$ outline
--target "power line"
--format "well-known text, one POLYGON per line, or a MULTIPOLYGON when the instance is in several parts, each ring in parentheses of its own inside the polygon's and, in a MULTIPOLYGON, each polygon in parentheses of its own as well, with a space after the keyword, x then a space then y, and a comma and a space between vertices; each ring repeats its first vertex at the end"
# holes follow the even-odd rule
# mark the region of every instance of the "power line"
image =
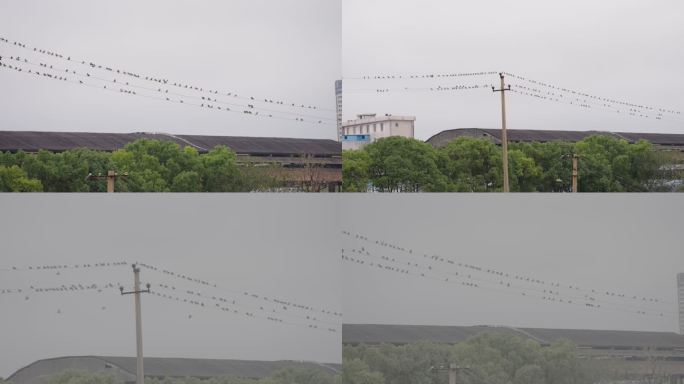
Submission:
MULTIPOLYGON (((122 94, 126 94, 161 101, 217 111, 223 111, 243 115, 247 115, 255 117, 275 119, 290 121, 295 121, 308 124, 333 126, 335 124, 309 118, 297 117, 293 118, 280 116, 272 113, 264 113, 252 107, 247 106, 247 109, 237 110, 227 107, 219 105, 219 101, 207 100, 201 104, 188 102, 181 98, 171 98, 167 96, 156 96, 143 94, 129 88, 130 84, 120 84, 115 81, 110 81, 101 79, 97 79, 91 76, 85 76, 95 80, 106 81, 116 85, 113 87, 95 85, 87 80, 73 80, 60 72, 58 74, 48 73, 48 71, 55 71, 45 67, 42 72, 37 70, 25 70, 25 68, 18 65, 7 64, 0 61, 0 68, 5 68, 26 74, 32 74, 42 78, 67 82, 92 88, 122 94)), ((147 90, 155 92, 151 88, 147 90)), ((28 62, 23 62, 23 64, 28 64, 28 62)))
POLYGON ((183 299, 181 296, 155 293, 155 296, 164 299, 177 305, 188 305, 196 308, 208 310, 215 310, 227 314, 262 320, 272 323, 279 323, 304 329, 329 333, 339 333, 338 327, 327 326, 310 323, 305 323, 289 321, 274 315, 261 315, 255 312, 241 310, 225 305, 209 305, 200 300, 191 300, 183 299))
POLYGON ((36 272, 41 271, 55 271, 83 269, 104 268, 125 266, 130 265, 125 261, 106 262, 102 261, 103 262, 85 263, 41 264, 35 264, 23 266, 19 266, 15 265, 10 267, 1 267, 0 271, 13 271, 11 272, 30 271, 36 272))
POLYGON ((676 122, 680 123, 684 121, 669 118, 662 113, 658 112, 651 114, 632 107, 627 107, 619 109, 614 105, 607 103, 602 103, 587 99, 572 96, 566 97, 559 93, 549 92, 545 92, 518 84, 512 84, 513 89, 510 90, 515 93, 542 101, 551 102, 575 107, 581 109, 592 111, 599 111, 639 119, 649 119, 676 122))
POLYGON ((208 288, 213 288, 234 294, 243 297, 250 297, 257 300, 269 301, 292 309, 313 312, 338 318, 342 318, 342 312, 316 306, 302 304, 297 302, 276 297, 276 296, 260 294, 255 292, 247 291, 239 291, 227 288, 213 282, 166 269, 143 263, 138 263, 139 266, 180 280, 192 283, 208 288))
POLYGON ((411 248, 407 248, 396 244, 376 239, 372 239, 367 236, 360 234, 353 234, 345 229, 342 234, 351 239, 363 242, 370 245, 387 249, 403 253, 412 257, 417 257, 423 260, 429 259, 436 263, 453 268, 463 269, 472 273, 477 273, 509 279, 516 281, 553 289, 565 289, 595 295, 603 295, 607 297, 614 297, 637 302, 641 304, 647 303, 672 305, 672 302, 657 298, 640 295, 629 294, 615 290, 608 290, 581 286, 577 284, 561 283, 554 280, 507 272, 502 269, 494 268, 488 268, 468 263, 464 261, 456 261, 459 259, 452 257, 447 257, 435 254, 430 255, 425 252, 419 252, 415 251, 411 248))
POLYGON ((457 84, 455 85, 440 85, 428 87, 411 87, 389 88, 359 88, 345 89, 345 93, 376 93, 381 94, 407 92, 437 92, 441 93, 462 91, 478 89, 488 89, 492 84, 477 84, 473 85, 465 84, 457 84))
POLYGON ((448 282, 476 288, 493 288, 521 293, 543 295, 537 298, 544 300, 573 303, 583 301, 599 307, 608 305, 616 309, 624 310, 630 313, 640 313, 645 309, 662 313, 674 314, 674 312, 662 309, 646 308, 625 303, 621 303, 603 299, 596 295, 569 293, 564 293, 557 289, 528 287, 524 286, 524 282, 514 281, 506 278, 492 279, 474 276, 474 273, 447 272, 443 267, 434 267, 429 264, 419 263, 403 260, 394 256, 392 257, 381 255, 379 256, 364 249, 344 248, 343 253, 343 260, 365 264, 369 261, 363 259, 374 259, 376 263, 370 262, 369 266, 379 265, 390 271, 417 276, 438 281, 448 282))
POLYGON ((262 303, 252 304, 243 304, 241 300, 229 299, 219 295, 208 295, 197 291, 178 289, 174 286, 163 283, 153 284, 160 295, 164 296, 163 292, 169 292, 166 296, 179 297, 179 301, 186 303, 199 300, 201 306, 205 305, 210 306, 212 305, 217 308, 223 308, 228 311, 241 311, 251 313, 260 313, 264 316, 276 316, 283 319, 290 318, 294 321, 302 320, 307 324, 315 324, 323 327, 324 325, 331 326, 339 325, 339 321, 330 321, 316 317, 315 315, 300 315, 296 313, 288 312, 287 307, 282 307, 278 309, 273 308, 269 308, 262 303))
POLYGON ((446 78, 469 77, 489 76, 494 75, 498 75, 499 71, 481 71, 479 72, 471 72, 451 73, 447 72, 429 73, 396 74, 384 74, 366 75, 354 77, 343 77, 343 79, 354 80, 389 80, 412 79, 437 79, 446 78))
MULTIPOLYGON (((217 297, 211 299, 207 296, 199 295, 195 292, 186 292, 171 290, 168 285, 148 283, 150 287, 151 298, 160 298, 180 304, 187 304, 196 308, 215 309, 229 314, 251 318, 266 320, 273 323, 280 323, 306 329, 334 333, 339 332, 339 322, 326 321, 312 316, 302 316, 280 312, 269 312, 265 309, 253 306, 237 303, 224 301, 217 297), (288 320, 287 317, 294 317, 296 320, 288 320), (214 301, 213 305, 207 301, 214 301)), ((24 301, 31 301, 32 296, 45 295, 69 295, 81 293, 91 293, 104 295, 113 294, 121 287, 121 283, 108 282, 106 283, 72 283, 56 285, 33 285, 29 288, 10 288, 0 289, 0 296, 12 295, 24 297, 24 301)), ((63 314, 61 307, 54 299, 51 303, 60 307, 56 313, 63 314)), ((97 306, 101 310, 106 310, 107 306, 97 306)))
MULTIPOLYGON (((524 90, 516 92, 550 101, 554 101, 587 109, 594 107, 610 108, 617 111, 616 105, 620 108, 618 113, 627 116, 641 118, 652 118, 656 120, 673 121, 668 119, 667 116, 676 117, 682 117, 682 112, 669 108, 658 107, 600 96, 574 89, 563 87, 504 71, 500 73, 522 82, 528 82, 530 87, 519 83, 510 85, 524 90), (563 102, 563 98, 573 100, 568 102, 563 102), (539 87, 547 88, 543 92, 539 87)), ((442 73, 399 75, 367 75, 359 77, 349 77, 346 79, 360 80, 430 80, 454 77, 477 77, 498 75, 499 72, 489 71, 461 73, 442 73)), ((360 89, 356 92, 372 91, 379 93, 401 92, 402 88, 376 88, 374 89, 360 89)), ((403 87, 404 91, 432 90, 437 92, 437 87, 403 87)), ((444 91, 452 87, 441 85, 439 90, 444 91)))
POLYGON ((675 115, 681 115, 681 112, 676 110, 639 104, 622 100, 618 100, 613 98, 609 98, 591 94, 580 90, 572 89, 533 79, 506 72, 504 72, 505 75, 540 86, 571 94, 576 95, 595 100, 608 103, 621 105, 634 108, 642 109, 675 115))
MULTIPOLYGON (((240 291, 224 287, 212 282, 182 273, 175 272, 148 264, 139 262, 136 267, 141 268, 180 280, 186 283, 198 285, 205 289, 213 289, 228 293, 234 297, 229 300, 223 295, 213 295, 208 297, 224 299, 226 303, 230 302, 255 308, 259 308, 265 305, 276 306, 282 311, 289 311, 295 317, 300 316, 295 312, 300 311, 305 312, 304 319, 312 319, 325 323, 330 323, 327 317, 338 319, 342 318, 342 312, 308 304, 304 304, 300 301, 287 300, 274 296, 260 294, 250 291, 240 291), (257 305, 242 304, 249 301, 257 302, 257 305)), ((30 272, 34 273, 43 272, 55 272, 60 275, 62 271, 78 271, 108 268, 113 268, 131 265, 127 262, 119 261, 117 262, 106 262, 70 264, 66 263, 38 265, 3 267, 0 271, 21 273, 30 272)), ((53 292, 57 293, 74 292, 92 287, 92 289, 101 289, 102 284, 83 285, 69 283, 36 290, 34 284, 30 288, 20 287, 9 287, 0 289, 0 294, 18 294, 31 291, 35 293, 53 292)), ((176 286, 162 283, 156 285, 169 289, 176 290, 176 286)), ((200 293, 195 290, 185 290, 196 294, 200 293)), ((113 287, 112 283, 106 283, 108 287, 113 287)))
POLYGON ((0 42, 8 45, 12 47, 20 48, 28 51, 64 61, 88 67, 93 70, 95 70, 117 74, 159 84, 171 86, 182 89, 198 91, 206 94, 231 96, 240 99, 258 103, 263 103, 286 106, 294 108, 335 112, 335 109, 328 109, 315 106, 269 98, 249 96, 242 96, 234 92, 221 91, 191 84, 186 82, 172 81, 162 76, 157 76, 145 75, 100 64, 97 64, 90 60, 80 59, 51 50, 41 49, 35 46, 29 46, 24 43, 16 41, 10 42, 8 38, 0 37, 0 42))
POLYGON ((454 284, 465 287, 492 291, 503 294, 517 296, 522 296, 529 299, 533 299, 567 305, 572 305, 587 309, 602 309, 626 313, 659 317, 664 317, 665 311, 661 311, 631 310, 618 307, 613 307, 595 303, 597 301, 590 298, 569 298, 553 292, 544 292, 543 295, 529 289, 522 289, 509 285, 505 286, 502 280, 501 287, 484 285, 475 281, 470 275, 465 278, 443 277, 439 277, 433 272, 413 272, 414 267, 408 265, 404 266, 392 266, 391 263, 397 263, 396 259, 390 261, 381 257, 380 258, 366 254, 364 258, 371 257, 377 260, 368 262, 360 258, 351 257, 345 254, 345 248, 342 251, 342 260, 367 267, 375 270, 379 269, 386 272, 410 276, 452 285, 454 284))

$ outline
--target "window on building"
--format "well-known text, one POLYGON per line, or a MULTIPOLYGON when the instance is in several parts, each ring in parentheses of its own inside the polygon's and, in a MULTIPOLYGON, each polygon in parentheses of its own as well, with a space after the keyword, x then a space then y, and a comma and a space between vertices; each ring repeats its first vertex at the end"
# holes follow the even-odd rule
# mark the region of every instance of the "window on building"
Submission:
POLYGON ((384 129, 384 123, 381 123, 380 125, 381 133, 384 129))
POLYGON ((395 123, 395 127, 398 127, 398 123, 395 123))

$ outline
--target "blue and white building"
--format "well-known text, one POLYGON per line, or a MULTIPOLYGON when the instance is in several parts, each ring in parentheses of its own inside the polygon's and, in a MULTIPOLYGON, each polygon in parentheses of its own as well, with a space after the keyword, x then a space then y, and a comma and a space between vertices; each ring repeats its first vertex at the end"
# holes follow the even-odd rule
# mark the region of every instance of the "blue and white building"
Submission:
POLYGON ((379 117, 375 114, 359 114, 355 120, 350 120, 342 125, 342 150, 352 150, 359 149, 368 144, 378 139, 393 136, 400 136, 409 138, 413 138, 416 118, 411 116, 396 116, 388 114, 379 117))

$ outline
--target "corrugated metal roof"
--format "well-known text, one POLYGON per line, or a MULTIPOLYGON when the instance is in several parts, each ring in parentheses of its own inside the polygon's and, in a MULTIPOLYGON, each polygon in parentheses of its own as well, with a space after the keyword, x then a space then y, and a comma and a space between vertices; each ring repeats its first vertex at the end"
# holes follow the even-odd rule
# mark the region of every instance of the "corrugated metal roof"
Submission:
MULTIPOLYGON (((323 370, 332 374, 340 373, 341 369, 341 364, 326 364, 310 362, 286 361, 264 361, 178 358, 144 358, 145 376, 150 377, 194 377, 199 378, 222 377, 227 376, 258 379, 270 376, 280 370, 288 368, 306 368, 323 370)), ((41 383, 51 375, 58 374, 68 369, 84 370, 93 373, 110 373, 125 380, 135 378, 136 366, 136 357, 86 356, 74 356, 39 360, 19 370, 12 375, 8 379, 17 384, 32 384, 41 383)))
POLYGON ((523 328, 522 330, 549 343, 553 342, 559 339, 568 339, 573 341, 577 345, 583 347, 605 347, 628 348, 644 348, 648 347, 669 348, 684 348, 684 336, 675 333, 661 332, 629 331, 605 330, 582 330, 560 329, 543 329, 523 328))
MULTIPOLYGON (((493 331, 494 329, 484 326, 472 326, 468 327, 446 326, 406 325, 355 324, 343 324, 342 332, 342 337, 343 343, 356 344, 364 343, 369 344, 391 343, 400 344, 411 343, 421 341, 426 341, 448 343, 458 343, 485 331, 493 331)), ((504 332, 511 332, 505 329, 504 332)))
MULTIPOLYGON (((684 134, 635 133, 614 132, 600 131, 574 131, 552 130, 541 130, 507 129, 508 140, 514 142, 539 142, 560 141, 575 142, 580 141, 592 135, 603 135, 626 140, 630 142, 635 142, 642 139, 658 145, 684 146, 684 134)), ((501 129, 463 128, 447 130, 438 133, 429 138, 426 142, 438 147, 446 145, 449 142, 461 136, 476 137, 485 137, 497 144, 501 144, 501 129)))
POLYGON ((535 340, 543 344, 550 344, 556 340, 564 338, 573 341, 577 346, 599 348, 605 347, 626 348, 642 348, 646 347, 665 348, 677 348, 684 349, 684 336, 675 333, 659 332, 624 331, 604 330, 579 330, 557 329, 523 328, 480 326, 441 326, 405 325, 349 324, 344 324, 342 338, 344 343, 354 344, 365 343, 371 344, 386 343, 402 344, 420 341, 430 341, 448 343, 459 343, 482 332, 504 332, 535 340))
POLYGON ((125 144, 140 139, 166 140, 175 142, 182 146, 192 146, 203 152, 218 145, 225 145, 240 155, 265 156, 291 156, 310 155, 326 157, 341 156, 341 144, 335 140, 317 139, 223 136, 181 135, 173 135, 161 133, 104 133, 68 132, 12 131, 0 131, 0 151, 12 151, 23 150, 29 152, 34 152, 43 149, 53 151, 61 151, 78 148, 86 148, 105 151, 112 151, 123 148, 125 144))
MULTIPOLYGON (((176 358, 144 358, 146 376, 194 377, 211 377, 232 376, 248 378, 261 378, 269 376, 282 369, 293 367, 302 368, 323 369, 331 373, 339 372, 339 367, 325 365, 309 362, 281 361, 262 361, 240 360, 206 359, 176 358)), ((136 357, 101 357, 101 359, 132 373, 136 373, 136 357)))

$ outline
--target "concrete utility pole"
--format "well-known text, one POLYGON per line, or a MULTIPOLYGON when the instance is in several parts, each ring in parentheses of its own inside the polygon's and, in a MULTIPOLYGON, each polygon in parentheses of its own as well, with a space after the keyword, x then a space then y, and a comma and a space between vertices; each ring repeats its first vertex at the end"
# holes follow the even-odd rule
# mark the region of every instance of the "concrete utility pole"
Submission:
POLYGON ((573 194, 578 192, 578 163, 579 157, 577 154, 573 154, 572 157, 572 190, 573 194))
POLYGON ((140 293, 150 293, 150 284, 148 283, 145 290, 140 290, 140 281, 139 276, 140 270, 135 263, 133 264, 134 280, 134 290, 129 292, 124 292, 124 287, 119 287, 122 295, 131 294, 135 294, 135 307, 136 329, 137 360, 136 383, 139 384, 144 384, 143 350, 142 341, 142 331, 141 308, 141 304, 140 293))
POLYGON ((107 183, 107 193, 113 193, 116 179, 120 177, 124 178, 128 176, 128 173, 123 173, 125 174, 121 175, 112 170, 109 170, 106 176, 101 174, 93 175, 90 172, 86 178, 87 181, 94 180, 106 179, 107 183))
POLYGON ((574 154, 566 154, 562 156, 561 155, 561 159, 565 159, 566 158, 571 157, 572 161, 572 190, 573 194, 578 192, 578 181, 579 171, 578 167, 579 161, 580 156, 577 154, 572 153, 574 154))
POLYGON ((503 192, 509 192, 509 180, 508 157, 508 146, 506 126, 505 92, 511 89, 509 84, 507 88, 505 86, 504 75, 503 73, 499 73, 501 82, 501 89, 496 89, 492 87, 493 92, 501 92, 502 123, 502 134, 501 138, 502 146, 503 174, 503 192))

